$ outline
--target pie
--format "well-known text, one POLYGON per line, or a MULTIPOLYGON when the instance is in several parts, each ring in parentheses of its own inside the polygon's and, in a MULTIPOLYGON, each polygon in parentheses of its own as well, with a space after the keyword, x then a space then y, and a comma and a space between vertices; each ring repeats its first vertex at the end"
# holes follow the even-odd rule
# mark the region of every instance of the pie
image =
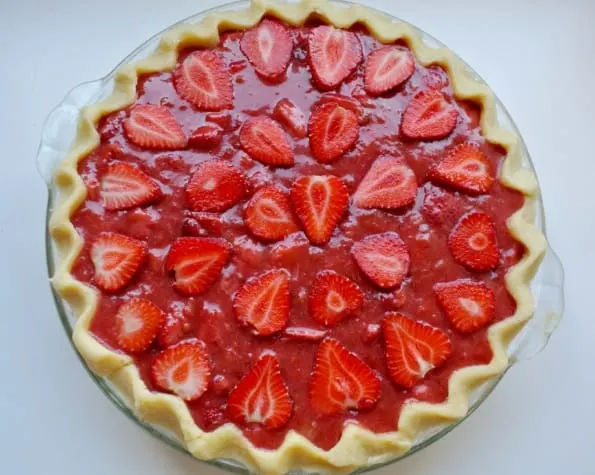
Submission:
POLYGON ((49 228, 62 258, 52 282, 78 318, 72 338, 91 370, 118 386, 142 421, 172 430, 198 459, 232 458, 261 473, 285 473, 293 469, 346 472, 388 460, 407 451, 426 432, 465 416, 471 391, 506 370, 506 346, 534 312, 529 284, 545 251, 545 239, 533 224, 537 180, 521 167, 520 138, 498 126, 493 92, 472 76, 451 51, 427 47, 413 29, 366 8, 322 2, 286 4, 256 2, 247 10, 211 14, 199 24, 178 26, 164 35, 153 55, 118 71, 112 96, 82 111, 77 138, 54 178, 61 195, 49 228))

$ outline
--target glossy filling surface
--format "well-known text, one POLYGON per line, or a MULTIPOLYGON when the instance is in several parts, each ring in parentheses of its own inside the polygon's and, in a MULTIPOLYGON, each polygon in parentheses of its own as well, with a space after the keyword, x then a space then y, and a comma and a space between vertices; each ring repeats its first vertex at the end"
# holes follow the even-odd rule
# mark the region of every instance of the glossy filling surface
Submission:
MULTIPOLYGON (((298 432, 323 449, 330 449, 339 439, 346 424, 355 423, 378 433, 396 431, 401 408, 409 399, 438 403, 446 399, 449 378, 455 369, 489 362, 492 356, 485 326, 467 334, 456 330, 445 315, 433 289, 436 283, 468 279, 485 283, 495 294, 495 308, 492 323, 513 315, 516 305, 504 286, 504 275, 522 256, 524 248, 507 233, 506 219, 523 204, 523 196, 495 181, 487 194, 467 194, 428 180, 430 169, 459 144, 470 142, 478 146, 497 172, 505 156, 505 151, 484 141, 479 126, 480 109, 472 103, 454 100, 447 75, 437 66, 426 68, 417 63, 410 79, 378 97, 364 90, 364 61, 333 92, 323 91, 313 79, 307 44, 312 26, 290 29, 294 45, 286 74, 271 82, 259 76, 240 48, 241 32, 224 33, 217 49, 232 77, 233 106, 218 112, 199 111, 177 93, 171 71, 140 77, 137 103, 165 106, 173 115, 187 137, 202 125, 217 124, 223 130, 221 142, 207 151, 191 144, 176 150, 158 150, 136 146, 127 137, 123 128, 131 110, 115 112, 100 121, 101 145, 79 164, 79 172, 88 188, 88 196, 71 221, 86 243, 72 272, 77 279, 95 286, 91 246, 105 231, 123 234, 146 243, 148 256, 129 283, 117 292, 99 292, 98 308, 90 330, 106 346, 123 352, 117 337, 116 315, 122 304, 134 297, 146 298, 168 315, 184 320, 183 339, 196 338, 204 342, 212 366, 208 388, 200 398, 187 403, 196 424, 207 432, 231 422, 227 408, 228 396, 266 350, 275 354, 294 409, 286 424, 272 429, 256 422, 237 424, 251 442, 262 448, 277 449, 290 429, 298 432), (414 202, 397 210, 363 209, 354 204, 352 199, 327 244, 312 245, 300 224, 298 231, 274 243, 256 238, 244 225, 244 209, 252 194, 264 185, 275 184, 288 194, 297 178, 307 175, 334 175, 343 179, 351 198, 375 159, 402 156, 417 178, 418 186, 414 202), (325 164, 313 158, 308 138, 285 133, 296 159, 292 167, 272 167, 252 159, 240 145, 239 130, 252 117, 271 117, 276 103, 288 97, 308 118, 316 102, 334 92, 352 98, 361 109, 359 137, 354 147, 332 163, 325 164), (312 408, 309 386, 322 336, 334 338, 371 368, 380 382, 379 396, 372 407, 326 415, 312 408), (389 374, 381 325, 386 313, 397 311, 444 331, 453 349, 447 360, 409 388, 396 384, 389 374), (319 330, 312 342, 284 330, 267 336, 257 335, 237 321, 232 300, 247 279, 271 269, 288 270, 291 301, 287 327, 319 330), (185 189, 198 164, 212 158, 231 163, 247 176, 247 194, 237 204, 218 214, 215 222, 194 231, 183 225, 188 209, 185 189), (232 249, 219 277, 202 295, 188 296, 176 290, 165 262, 172 243, 182 235, 194 234, 226 239, 232 249), (403 284, 389 290, 380 288, 363 273, 351 254, 352 246, 369 235, 395 231, 407 247, 412 264, 403 284), (487 213, 494 221, 499 251, 498 265, 487 271, 473 271, 456 261, 448 245, 449 236, 460 218, 473 210, 487 213), (400 128, 404 110, 417 92, 440 89, 458 112, 456 127, 445 139, 422 141, 404 138, 400 128), (354 281, 363 292, 363 304, 354 314, 328 327, 311 318, 308 301, 311 285, 318 273, 330 269, 354 281), (110 162, 132 163, 158 183, 163 195, 149 204, 122 210, 106 210, 100 191, 100 181, 110 162)), ((150 369, 162 349, 156 340, 144 351, 132 354, 146 385, 153 390, 158 390, 150 369)), ((365 57, 382 45, 363 30, 354 30, 365 57)), ((192 50, 179 54, 182 62, 192 50)))

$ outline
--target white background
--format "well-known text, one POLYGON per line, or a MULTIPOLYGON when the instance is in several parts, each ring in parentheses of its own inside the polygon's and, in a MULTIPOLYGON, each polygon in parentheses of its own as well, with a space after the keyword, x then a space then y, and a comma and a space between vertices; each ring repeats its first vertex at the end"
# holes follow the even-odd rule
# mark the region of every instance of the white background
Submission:
MULTIPOLYGON (((415 23, 453 48, 485 78, 508 107, 523 134, 538 170, 547 212, 549 239, 566 266, 566 316, 547 349, 537 357, 512 369, 488 401, 464 424, 433 446, 377 474, 452 475, 594 475, 595 401, 595 320, 594 303, 595 179, 595 2, 591 0, 465 0, 386 0, 365 2, 415 23)), ((66 339, 52 303, 45 271, 44 224, 46 190, 34 167, 34 159, 44 117, 73 85, 105 75, 118 61, 149 36, 177 20, 213 5, 215 1, 179 0, 52 0, 0 0, 0 253, 0 473, 7 475, 132 475, 214 475, 221 472, 189 459, 148 436, 114 408, 88 377, 66 339)))

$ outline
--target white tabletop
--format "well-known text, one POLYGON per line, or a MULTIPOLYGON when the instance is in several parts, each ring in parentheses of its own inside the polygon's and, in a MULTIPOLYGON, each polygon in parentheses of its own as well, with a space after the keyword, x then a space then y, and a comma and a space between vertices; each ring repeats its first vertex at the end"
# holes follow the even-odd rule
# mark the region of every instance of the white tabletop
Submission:
MULTIPOLYGON (((567 269, 566 316, 547 349, 537 357, 512 369, 490 398, 468 421, 433 446, 377 474, 438 475, 526 475, 594 475, 595 412, 593 408, 595 347, 594 280, 590 270, 595 267, 594 239, 595 137, 595 28, 595 3, 591 0, 450 0, 369 1, 363 2, 384 9, 425 29, 454 49, 488 81, 514 116, 538 168, 547 213, 549 237, 567 269)), ((7 475, 131 475, 213 475, 220 472, 183 456, 143 432, 113 407, 88 377, 67 340, 54 309, 46 277, 44 250, 45 185, 35 172, 34 160, 43 118, 73 85, 104 75, 132 49, 158 30, 199 10, 218 4, 214 1, 106 0, 89 2, 73 0, 0 0, 0 89, 2 96, 0 116, 0 154, 4 170, 0 174, 0 248, 4 253, 0 275, 1 318, 0 331, 0 472, 7 475)))

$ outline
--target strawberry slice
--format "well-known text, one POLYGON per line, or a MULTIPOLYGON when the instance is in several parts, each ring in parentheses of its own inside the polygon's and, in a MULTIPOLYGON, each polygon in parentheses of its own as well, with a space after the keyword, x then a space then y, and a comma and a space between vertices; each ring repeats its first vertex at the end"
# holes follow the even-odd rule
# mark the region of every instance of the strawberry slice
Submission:
POLYGON ((431 141, 445 138, 452 133, 456 126, 459 115, 454 106, 449 103, 444 95, 440 91, 434 90, 430 90, 417 93, 404 111, 401 124, 401 132, 405 137, 410 139, 431 141))
POLYGON ((259 189, 253 196, 248 203, 245 210, 244 221, 252 234, 259 238, 264 240, 275 241, 283 239, 289 235, 299 230, 299 229, 294 219, 289 198, 280 188, 272 185, 268 185, 259 189))
POLYGON ((458 198, 454 192, 430 184, 424 185, 424 196, 420 210, 427 222, 436 227, 441 227, 450 230, 456 223, 466 210, 467 202, 458 198))
POLYGON ((143 242, 118 233, 105 232, 100 234, 90 248, 90 255, 95 269, 94 280, 98 287, 105 291, 109 292, 118 290, 128 284, 145 259, 147 254, 147 245, 143 242))
POLYGON ((314 157, 321 163, 331 163, 338 159, 355 145, 359 136, 359 129, 358 118, 356 114, 351 108, 347 108, 335 101, 331 101, 315 107, 308 123, 309 138, 310 148, 314 157))
POLYGON ((285 270, 275 269, 266 272, 254 278, 249 279, 235 295, 233 301, 233 307, 237 318, 242 324, 251 326, 257 335, 269 335, 281 331, 287 324, 289 317, 290 304, 289 273, 285 270))
POLYGON ((247 120, 240 131, 239 137, 242 148, 255 160, 268 165, 281 166, 290 166, 294 164, 294 154, 292 149, 283 130, 278 123, 269 118, 262 117, 258 117, 247 120))
POLYGON ((218 52, 210 50, 201 50, 189 54, 175 70, 173 75, 175 89, 182 98, 188 101, 198 109, 204 111, 219 111, 233 106, 233 90, 231 74, 218 52))
POLYGON ((271 430, 282 428, 289 420, 293 411, 293 403, 286 385, 281 374, 278 358, 274 354, 264 353, 247 374, 230 393, 227 403, 227 416, 237 424, 247 424, 254 423, 263 425, 267 429, 271 430))
POLYGON ((379 95, 400 85, 409 79, 415 71, 415 61, 413 55, 408 50, 393 46, 385 46, 376 50, 369 55, 366 63, 364 85, 366 91, 373 95, 379 95))
POLYGON ((186 187, 186 199, 191 209, 196 211, 219 212, 225 211, 236 204, 243 198, 246 193, 245 177, 243 173, 233 166, 226 162, 212 159, 199 164, 186 187))
POLYGON ((429 175, 430 179, 434 182, 451 186, 456 189, 472 194, 479 194, 486 193, 490 189, 494 182, 494 178, 491 165, 488 159, 482 151, 476 145, 465 143, 457 146, 437 165, 430 170, 429 175))
POLYGON ((448 246, 454 258, 464 266, 477 271, 485 271, 493 269, 498 265, 500 257, 500 253, 498 248, 495 225, 491 217, 485 213, 481 212, 470 212, 462 217, 452 230, 448 239, 448 246))
POLYGON ((115 329, 118 343, 121 348, 130 353, 140 353, 146 350, 156 338, 165 322, 166 316, 162 310, 150 301, 146 299, 134 297, 120 306, 119 310, 117 311, 115 329))
POLYGON ((471 333, 483 327, 494 319, 496 304, 496 298, 493 290, 484 283, 465 279, 461 279, 456 281, 435 284, 433 288, 439 303, 447 317, 454 327, 462 333, 471 333))
POLYGON ((187 331, 190 327, 188 322, 183 316, 173 313, 175 314, 168 314, 164 323, 157 336, 157 345, 161 348, 166 348, 175 344, 182 340, 187 331))
POLYGON ((210 286, 217 280, 230 255, 230 245, 223 239, 215 238, 183 237, 177 239, 171 247, 166 260, 166 270, 175 272, 175 280, 174 287, 183 294, 192 295, 199 295, 207 291, 210 286))
POLYGON ((385 340, 387 362, 389 373, 394 382, 405 388, 411 388, 425 377, 429 371, 442 365, 450 357, 452 350, 451 343, 446 333, 441 330, 423 322, 414 320, 400 313, 394 312, 388 312, 383 322, 383 332, 385 340))
POLYGON ((315 108, 323 105, 327 103, 331 102, 335 103, 344 108, 352 110, 356 115, 358 119, 358 124, 362 125, 364 117, 364 111, 362 107, 362 103, 354 98, 356 96, 350 97, 339 94, 335 92, 330 92, 321 96, 313 107, 315 108))
POLYGON ((258 26, 243 33, 240 43, 241 50, 258 73, 268 79, 275 79, 284 74, 290 61, 293 49, 293 42, 289 30, 283 25, 276 21, 264 18, 258 26))
POLYGON ((300 108, 287 98, 284 98, 277 102, 273 111, 273 117, 287 129, 297 138, 304 138, 307 134, 306 119, 304 113, 300 108))
POLYGON ((310 315, 316 321, 327 326, 333 326, 348 316, 351 316, 357 313, 363 304, 364 296, 362 291, 357 284, 348 278, 333 271, 327 270, 318 273, 314 280, 310 291, 309 298, 310 315))
POLYGON ((126 135, 131 142, 143 148, 164 149, 175 149, 184 148, 187 144, 187 139, 185 134, 173 115, 166 107, 146 104, 139 104, 132 108, 129 116, 124 123, 123 127, 126 135))
POLYGON ((299 177, 292 186, 291 197, 296 214, 302 223, 308 237, 312 243, 320 245, 325 244, 330 238, 336 226, 345 212, 349 198, 347 188, 343 180, 335 176, 328 175, 320 176, 313 175, 299 177))
POLYGON ((335 28, 331 26, 319 26, 312 29, 308 37, 309 61, 314 79, 320 88, 325 90, 335 88, 354 71, 363 59, 361 44, 356 34, 345 30, 335 28))
POLYGON ((372 280, 375 284, 384 289, 390 289, 400 285, 409 271, 410 263, 410 255, 404 243, 396 232, 388 232, 380 234, 370 235, 362 240, 354 244, 351 249, 351 254, 360 268, 368 278, 372 280))
POLYGON ((389 209, 398 209, 410 205, 415 201, 417 193, 417 182, 415 174, 407 165, 403 159, 398 157, 382 157, 375 161, 361 182, 354 195, 354 202, 358 207, 366 209, 374 208, 389 209))
POLYGON ((290 339, 301 341, 306 341, 310 342, 319 341, 325 338, 328 332, 324 330, 320 330, 306 327, 286 327, 283 333, 284 336, 290 339))
POLYGON ((158 184, 138 168, 129 164, 120 162, 110 164, 101 179, 101 195, 103 200, 104 208, 108 210, 119 210, 126 209, 149 203, 162 196, 161 190, 158 184))
POLYGON ((189 339, 167 348, 159 353, 153 361, 151 368, 151 374, 154 384, 160 389, 174 393, 185 401, 194 401, 200 398, 207 390, 211 376, 211 363, 205 345, 202 341, 195 339, 189 339))
POLYGON ((208 124, 199 127, 192 133, 189 139, 189 145, 200 149, 207 150, 215 148, 220 145, 223 137, 223 129, 216 125, 208 124))
POLYGON ((373 408, 380 396, 380 380, 373 370, 365 363, 336 340, 331 338, 326 338, 320 345, 316 355, 313 373, 309 388, 309 395, 311 403, 315 410, 324 415, 331 415, 353 410, 363 410, 373 408))

